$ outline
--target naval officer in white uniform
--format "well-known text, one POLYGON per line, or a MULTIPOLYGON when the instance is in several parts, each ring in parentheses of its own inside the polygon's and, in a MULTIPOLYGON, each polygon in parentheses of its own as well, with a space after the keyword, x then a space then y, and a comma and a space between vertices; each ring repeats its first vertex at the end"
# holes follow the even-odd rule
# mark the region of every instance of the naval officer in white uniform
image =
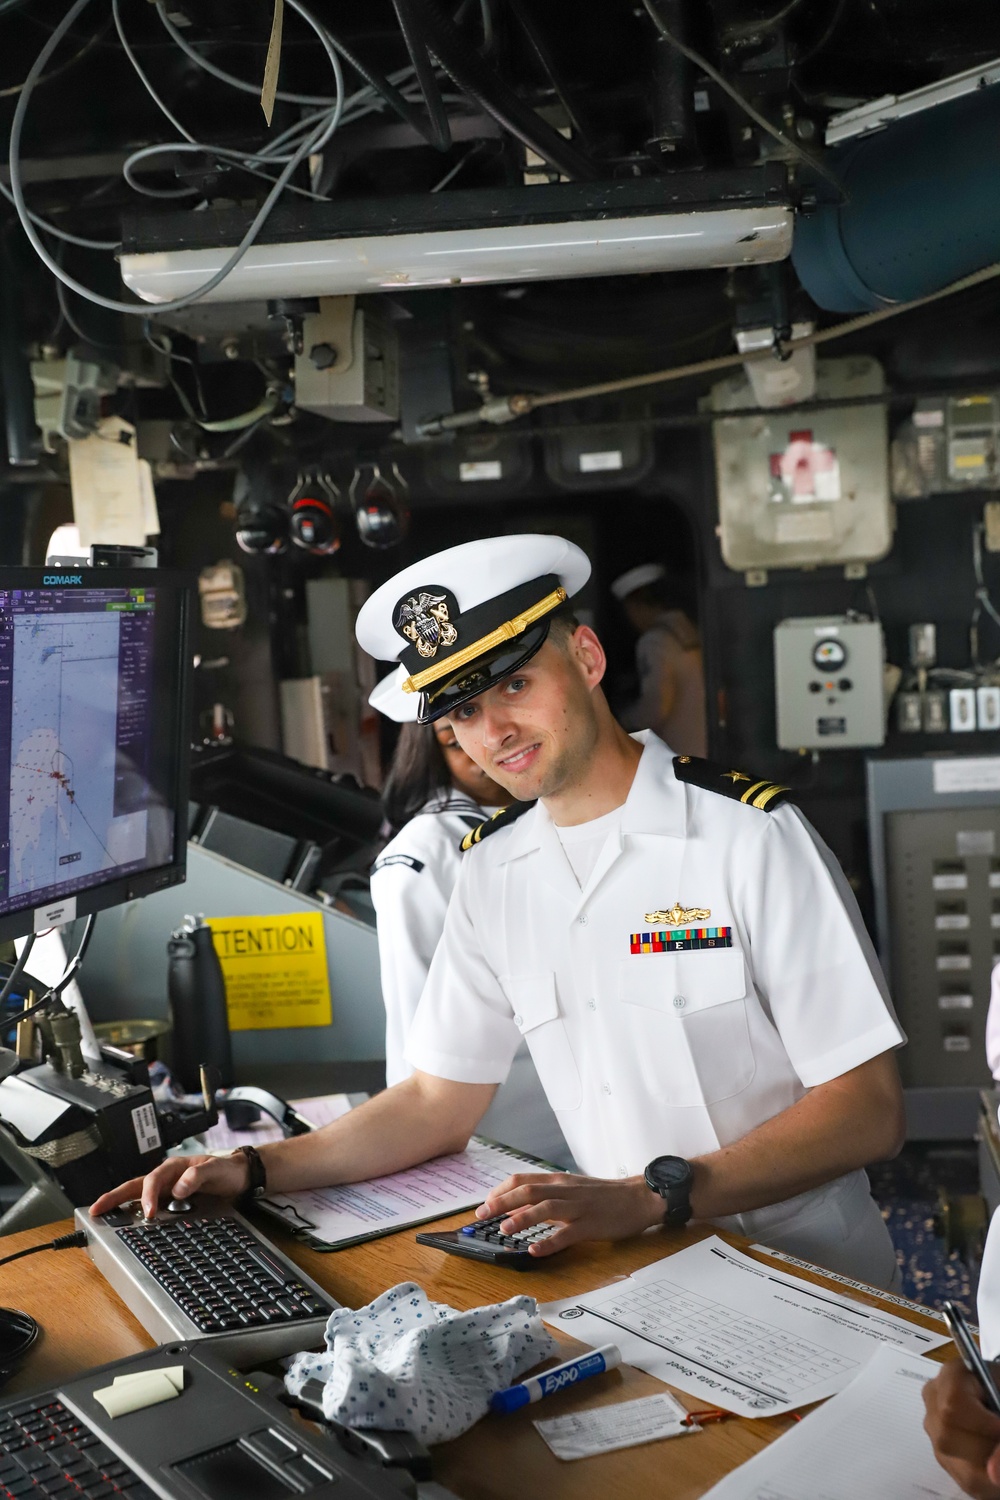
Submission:
POLYGON ((606 663, 599 639, 564 610, 590 574, 585 554, 561 538, 524 535, 471 543, 414 564, 373 593, 358 617, 358 640, 373 656, 401 661, 425 723, 447 715, 464 750, 516 798, 540 803, 514 823, 503 813, 471 843, 409 1039, 412 1076, 321 1131, 223 1159, 174 1159, 97 1200, 94 1213, 139 1194, 148 1212, 166 1193, 274 1191, 350 1181, 390 1172, 464 1145, 504 1077, 522 1035, 582 1174, 513 1178, 491 1195, 483 1212, 505 1212, 504 1232, 547 1220, 561 1227, 531 1253, 544 1256, 578 1240, 623 1238, 658 1223, 711 1220, 885 1287, 896 1278, 895 1256, 862 1170, 867 1162, 895 1154, 903 1140, 902 1098, 892 1050, 903 1040, 853 899, 830 854, 776 785, 735 770, 672 755, 654 735, 629 737, 613 719, 600 686, 606 663))

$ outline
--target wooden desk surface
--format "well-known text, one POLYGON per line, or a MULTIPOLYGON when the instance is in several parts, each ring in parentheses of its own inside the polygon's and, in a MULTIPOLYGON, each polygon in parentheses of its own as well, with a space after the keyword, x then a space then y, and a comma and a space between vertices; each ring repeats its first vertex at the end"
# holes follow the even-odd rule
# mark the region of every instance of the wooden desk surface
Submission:
MULTIPOLYGON (((558 1500, 578 1500, 581 1490, 602 1500, 632 1500, 640 1493, 668 1493, 671 1500, 692 1500, 791 1426, 790 1416, 754 1420, 732 1417, 692 1435, 569 1463, 555 1459, 531 1424, 534 1416, 548 1417, 658 1392, 663 1384, 638 1369, 626 1366, 509 1416, 489 1415, 461 1438, 435 1450, 435 1478, 464 1500, 558 1500)), ((523 1290, 544 1302, 595 1288, 704 1237, 711 1230, 655 1231, 624 1244, 579 1246, 540 1264, 537 1273, 507 1273, 416 1245, 412 1231, 326 1255, 304 1248, 261 1217, 259 1226, 319 1283, 344 1304, 358 1307, 391 1285, 408 1279, 418 1282, 433 1300, 464 1309, 499 1301, 523 1290)), ((41 1389, 93 1366, 151 1347, 152 1341, 80 1249, 31 1256, 2 1268, 0 1304, 21 1308, 36 1318, 44 1332, 4 1395, 41 1389)), ((46 1241, 73 1228, 69 1221, 3 1238, 4 1254, 46 1241)), ((940 1331, 940 1323, 871 1298, 861 1300, 911 1316, 913 1321, 940 1331)), ((557 1331, 566 1356, 581 1345, 557 1331)), ((695 1398, 674 1392, 689 1410, 702 1405, 695 1398)), ((464 1214, 440 1222, 442 1227, 467 1221, 464 1214)), ((823 1284, 823 1278, 803 1273, 808 1280, 823 1284)), ((744 1242, 724 1236, 745 1250, 744 1242)))

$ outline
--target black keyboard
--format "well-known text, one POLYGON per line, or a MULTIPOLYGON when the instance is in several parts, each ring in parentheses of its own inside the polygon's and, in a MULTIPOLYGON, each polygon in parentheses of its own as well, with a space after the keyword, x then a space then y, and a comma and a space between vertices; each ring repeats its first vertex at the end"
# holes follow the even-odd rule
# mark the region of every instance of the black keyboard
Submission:
POLYGON ((298 1320, 318 1315, 329 1316, 333 1304, 315 1294, 286 1266, 265 1251, 256 1237, 234 1220, 203 1221, 182 1219, 171 1223, 155 1221, 117 1230, 117 1236, 203 1334, 298 1320))
POLYGON ((26 1500, 30 1497, 50 1500, 111 1500, 120 1495, 126 1500, 158 1500, 153 1491, 63 1403, 49 1395, 12 1405, 0 1414, 0 1497, 4 1500, 26 1500))
POLYGON ((489 1262, 509 1269, 522 1270, 537 1269, 540 1261, 529 1254, 529 1246, 547 1238, 557 1230, 558 1225, 543 1223, 510 1235, 501 1234, 499 1226, 509 1215, 503 1214, 461 1226, 458 1230, 421 1233, 416 1236, 417 1242, 466 1258, 489 1262))
POLYGON ((416 1500, 416 1487, 404 1472, 382 1472, 378 1462, 346 1451, 330 1432, 298 1418, 279 1398, 283 1394, 281 1380, 239 1374, 202 1339, 192 1343, 175 1342, 81 1374, 31 1398, 13 1400, 0 1406, 0 1500, 298 1500, 416 1500), (164 1368, 182 1369, 182 1388, 175 1398, 111 1418, 95 1397, 118 1378, 164 1368))
POLYGON ((195 1198, 188 1213, 159 1212, 150 1222, 131 1204, 94 1219, 83 1209, 76 1210, 76 1225, 88 1235, 88 1250, 98 1268, 157 1342, 200 1337, 210 1339, 221 1355, 241 1368, 321 1345, 326 1322, 338 1304, 229 1205, 220 1200, 195 1198))

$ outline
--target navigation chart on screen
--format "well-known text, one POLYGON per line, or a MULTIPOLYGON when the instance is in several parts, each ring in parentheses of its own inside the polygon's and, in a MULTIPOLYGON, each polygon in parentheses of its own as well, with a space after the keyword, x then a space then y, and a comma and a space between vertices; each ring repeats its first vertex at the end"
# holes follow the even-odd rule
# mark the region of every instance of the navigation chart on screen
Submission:
POLYGON ((143 811, 115 817, 116 765, 121 617, 117 612, 92 612, 18 615, 14 619, 11 761, 9 897, 89 876, 105 869, 143 858, 147 818, 143 811))

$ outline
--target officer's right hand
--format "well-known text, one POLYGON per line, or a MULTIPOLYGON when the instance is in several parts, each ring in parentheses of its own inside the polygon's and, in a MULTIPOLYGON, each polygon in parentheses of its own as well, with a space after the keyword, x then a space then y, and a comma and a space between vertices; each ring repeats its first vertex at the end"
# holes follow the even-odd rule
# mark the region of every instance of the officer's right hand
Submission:
POLYGON ((96 1217, 124 1203, 140 1199, 145 1217, 152 1218, 159 1206, 172 1199, 187 1199, 197 1192, 223 1197, 236 1197, 246 1191, 249 1183, 249 1164, 242 1152, 226 1156, 169 1157, 145 1177, 137 1177, 102 1195, 91 1205, 90 1214, 96 1217))
POLYGON ((959 1486, 975 1500, 1000 1500, 1000 1418, 986 1407, 978 1381, 965 1368, 960 1359, 954 1359, 944 1366, 940 1374, 924 1386, 923 1394, 926 1411, 924 1426, 931 1440, 937 1460, 959 1486))

